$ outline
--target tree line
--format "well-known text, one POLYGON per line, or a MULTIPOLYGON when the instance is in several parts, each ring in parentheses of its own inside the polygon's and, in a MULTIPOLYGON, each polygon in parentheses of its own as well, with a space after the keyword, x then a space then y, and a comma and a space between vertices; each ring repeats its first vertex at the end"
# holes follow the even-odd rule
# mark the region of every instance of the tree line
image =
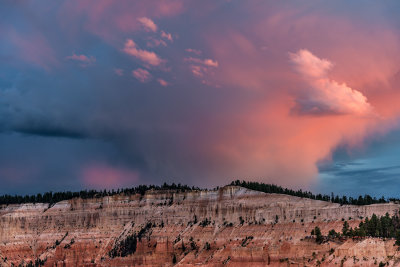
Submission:
MULTIPOLYGON (((351 237, 354 238, 373 237, 386 238, 395 238, 396 240, 395 244, 400 246, 400 219, 398 214, 391 216, 387 213, 385 214, 387 215, 378 217, 375 213, 369 218, 365 218, 365 220, 360 222, 358 227, 353 228, 349 226, 348 222, 346 221, 343 222, 342 232, 336 232, 334 229, 330 230, 327 237, 330 238, 351 237)), ((320 243, 324 240, 324 236, 322 236, 320 228, 317 226, 311 231, 311 235, 315 235, 316 242, 320 243)))
POLYGON ((91 198, 101 198, 107 196, 111 196, 120 194, 127 195, 133 195, 137 194, 144 195, 146 191, 153 190, 176 190, 180 192, 190 191, 195 190, 201 190, 197 187, 184 185, 174 183, 170 184, 165 183, 161 186, 151 185, 140 185, 136 187, 128 188, 124 189, 110 190, 96 191, 98 190, 82 190, 78 192, 73 192, 69 191, 63 192, 47 192, 43 194, 39 193, 35 195, 27 195, 23 196, 19 195, 8 195, 8 194, 0 196, 0 205, 16 204, 31 203, 48 203, 52 204, 61 201, 76 198, 88 199, 91 198))
MULTIPOLYGON (((164 183, 162 186, 152 185, 140 185, 136 187, 113 190, 83 190, 76 192, 67 191, 63 192, 53 192, 39 193, 35 195, 10 195, 8 194, 0 196, 0 205, 31 203, 48 203, 52 204, 61 201, 76 198, 88 199, 89 198, 99 198, 107 196, 111 196, 120 194, 129 195, 139 194, 143 196, 147 190, 175 190, 182 192, 196 190, 202 190, 197 187, 173 183, 171 184, 164 183)), ((399 201, 399 199, 391 198, 386 199, 382 197, 378 199, 369 195, 360 196, 357 198, 335 195, 332 193, 330 196, 325 194, 314 194, 310 191, 294 190, 275 185, 256 182, 249 182, 237 180, 230 183, 230 185, 240 186, 242 187, 267 193, 274 193, 285 194, 294 196, 338 203, 342 205, 346 204, 359 205, 367 205, 379 203, 387 203, 390 201, 399 201)))
POLYGON ((393 238, 397 239, 396 243, 400 245, 400 219, 398 215, 390 216, 387 212, 386 215, 379 217, 376 215, 374 213, 370 219, 367 217, 364 221, 360 222, 359 227, 349 228, 347 221, 344 221, 342 231, 342 235, 350 237, 366 237, 366 236, 370 237, 393 238))
POLYGON ((268 184, 256 182, 250 182, 237 180, 230 183, 230 185, 238 186, 267 193, 274 193, 290 195, 299 197, 312 199, 316 200, 329 201, 334 203, 338 203, 342 205, 348 204, 355 205, 367 205, 381 203, 387 203, 391 201, 398 201, 398 199, 393 198, 385 199, 382 195, 382 197, 378 199, 369 195, 360 196, 357 198, 336 195, 336 196, 332 193, 330 196, 325 194, 313 194, 312 192, 308 191, 297 190, 297 191, 272 184, 268 184))

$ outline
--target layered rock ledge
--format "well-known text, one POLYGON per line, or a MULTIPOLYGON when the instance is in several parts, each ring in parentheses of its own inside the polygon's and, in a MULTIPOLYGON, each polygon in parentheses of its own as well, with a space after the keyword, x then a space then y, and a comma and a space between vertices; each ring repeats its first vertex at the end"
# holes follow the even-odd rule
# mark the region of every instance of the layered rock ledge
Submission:
POLYGON ((394 203, 378 204, 363 206, 341 205, 334 203, 278 194, 268 194, 235 186, 227 186, 217 190, 181 192, 171 190, 163 191, 148 191, 143 195, 116 195, 109 197, 86 199, 77 198, 52 204, 28 204, 0 206, 0 266, 39 264, 47 266, 226 266, 287 266, 293 264, 297 266, 371 266, 383 262, 396 266, 400 263, 400 254, 393 240, 370 238, 359 240, 350 239, 333 241, 317 244, 309 235, 314 226, 319 226, 325 235, 331 228, 341 232, 343 220, 347 220, 352 227, 357 226, 362 219, 376 214, 381 216, 387 213, 391 215, 398 213, 400 205, 394 203))

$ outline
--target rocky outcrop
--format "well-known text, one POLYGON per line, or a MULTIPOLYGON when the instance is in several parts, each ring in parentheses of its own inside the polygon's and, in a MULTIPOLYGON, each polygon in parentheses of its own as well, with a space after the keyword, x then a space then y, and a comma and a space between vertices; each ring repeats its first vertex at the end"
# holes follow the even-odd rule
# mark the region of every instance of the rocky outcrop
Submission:
POLYGON ((317 265, 370 266, 382 262, 397 266, 400 255, 393 240, 367 239, 354 241, 350 239, 333 241, 317 244, 309 235, 314 226, 319 226, 324 234, 333 229, 340 231, 342 227, 342 219, 349 220, 350 226, 357 226, 361 219, 375 214, 379 215, 399 213, 400 205, 392 203, 363 206, 340 205, 333 203, 277 194, 268 194, 234 186, 228 186, 218 190, 185 192, 181 193, 172 191, 149 191, 144 195, 117 195, 110 197, 87 199, 74 199, 53 204, 28 204, 4 206, 0 208, 0 266, 27 265, 31 262, 48 266, 196 266, 202 265, 213 266, 242 266, 247 264, 253 266, 286 266, 291 264, 311 266, 317 265))

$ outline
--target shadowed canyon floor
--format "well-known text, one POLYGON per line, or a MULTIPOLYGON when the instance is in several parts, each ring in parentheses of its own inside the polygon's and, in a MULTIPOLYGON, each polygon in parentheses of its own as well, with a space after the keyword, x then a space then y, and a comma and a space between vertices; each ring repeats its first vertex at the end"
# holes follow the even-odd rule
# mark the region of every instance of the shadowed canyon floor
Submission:
POLYGON ((400 265, 400 252, 392 239, 367 238, 360 240, 347 239, 333 240, 318 245, 309 235, 314 226, 320 226, 323 236, 330 230, 342 231, 342 219, 346 219, 352 227, 358 226, 362 218, 369 217, 374 213, 381 216, 387 213, 392 214, 398 213, 400 205, 392 203, 363 206, 341 205, 333 203, 277 194, 268 194, 235 186, 227 186, 218 190, 184 192, 168 191, 149 191, 142 195, 138 194, 130 196, 118 195, 108 197, 88 199, 75 199, 59 202, 53 205, 45 204, 26 204, 2 206, 0 210, 0 266, 39 264, 47 266, 219 266, 317 266, 376 266, 381 262, 394 266, 400 265))

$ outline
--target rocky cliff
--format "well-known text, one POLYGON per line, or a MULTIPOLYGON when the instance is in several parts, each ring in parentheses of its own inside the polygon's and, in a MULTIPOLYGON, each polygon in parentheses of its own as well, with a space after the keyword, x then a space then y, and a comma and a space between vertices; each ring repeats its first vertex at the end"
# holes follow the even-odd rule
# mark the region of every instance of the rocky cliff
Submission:
POLYGON ((333 229, 340 231, 342 227, 342 219, 347 219, 352 227, 357 226, 361 219, 374 213, 378 215, 398 213, 400 205, 392 203, 363 206, 340 205, 333 203, 277 194, 268 194, 233 186, 227 186, 218 190, 185 192, 181 193, 172 191, 148 191, 145 195, 119 196, 89 199, 74 199, 53 204, 26 204, 2 206, 0 210, 0 266, 25 265, 33 264, 49 266, 220 266, 286 266, 290 265, 299 266, 373 266, 381 262, 396 266, 400 261, 400 253, 394 245, 394 240, 386 240, 369 238, 361 240, 338 240, 317 244, 314 239, 309 237, 311 230, 318 225, 324 234, 333 229))

